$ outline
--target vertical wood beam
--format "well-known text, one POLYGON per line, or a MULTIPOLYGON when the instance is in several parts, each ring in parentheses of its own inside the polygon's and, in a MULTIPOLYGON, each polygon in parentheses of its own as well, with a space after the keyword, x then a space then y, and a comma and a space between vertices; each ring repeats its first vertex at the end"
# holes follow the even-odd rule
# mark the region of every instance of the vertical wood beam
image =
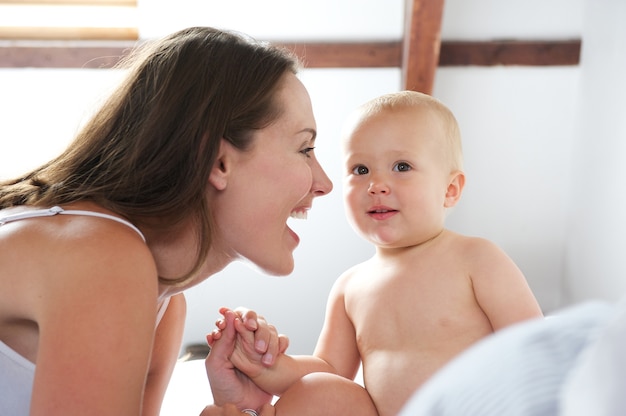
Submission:
POLYGON ((402 89, 413 90, 425 93, 432 94, 435 74, 438 65, 441 42, 441 28, 443 13, 444 0, 405 0, 405 20, 402 61, 402 89))

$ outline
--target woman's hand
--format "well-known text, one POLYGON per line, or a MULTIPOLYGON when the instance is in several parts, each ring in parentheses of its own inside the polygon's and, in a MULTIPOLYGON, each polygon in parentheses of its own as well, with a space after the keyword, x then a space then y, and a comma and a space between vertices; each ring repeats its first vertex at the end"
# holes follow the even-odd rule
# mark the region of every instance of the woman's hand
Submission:
MULTIPOLYGON (((222 406, 211 405, 206 407, 199 416, 247 416, 247 414, 242 412, 238 410, 236 406, 229 404, 222 406)), ((273 406, 266 404, 261 409, 258 413, 259 416, 275 416, 275 410, 273 406)))

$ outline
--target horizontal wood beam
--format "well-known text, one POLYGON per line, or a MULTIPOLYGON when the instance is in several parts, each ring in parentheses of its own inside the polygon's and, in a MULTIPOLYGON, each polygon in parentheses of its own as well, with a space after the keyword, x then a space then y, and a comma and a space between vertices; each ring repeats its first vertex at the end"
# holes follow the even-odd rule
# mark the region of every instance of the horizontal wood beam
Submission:
MULTIPOLYGON (((546 66, 556 65, 563 66, 579 65, 580 55, 581 39, 559 41, 442 41, 439 59, 439 66, 488 66, 501 65, 546 66)), ((136 42, 62 43, 15 43, 7 42, 0 45, 0 68, 20 68, 24 67, 45 68, 110 68, 132 49, 136 42)), ((401 41, 389 42, 336 42, 276 43, 296 53, 307 68, 367 68, 402 67, 402 58, 403 46, 401 41)))
POLYGON ((135 42, 116 42, 103 44, 80 44, 47 46, 39 44, 16 46, 0 46, 0 68, 84 68, 88 69, 97 68, 111 68, 117 64, 121 58, 129 53, 136 44, 135 42))
POLYGON ((470 65, 481 66, 508 65, 537 66, 561 66, 578 65, 580 60, 581 40, 567 40, 565 41, 509 41, 487 42, 449 41, 442 45, 439 61, 439 66, 466 66, 470 65))
POLYGON ((339 42, 315 43, 286 43, 274 42, 274 44, 285 48, 295 53, 303 63, 305 67, 312 68, 354 68, 373 67, 377 68, 386 67, 399 67, 401 63, 402 46, 401 42, 392 42, 347 43, 339 42))

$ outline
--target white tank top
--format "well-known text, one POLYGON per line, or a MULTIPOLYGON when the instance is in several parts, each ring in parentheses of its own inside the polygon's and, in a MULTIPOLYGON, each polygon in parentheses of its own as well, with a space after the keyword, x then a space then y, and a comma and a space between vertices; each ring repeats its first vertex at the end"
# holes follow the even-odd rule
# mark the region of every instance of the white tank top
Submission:
MULTIPOLYGON (((0 416, 28 416, 35 370, 35 364, 31 362, 0 341, 0 416)), ((58 206, 47 209, 31 210, 16 214, 0 217, 0 226, 12 222, 30 218, 52 216, 60 214, 67 215, 81 215, 105 218, 119 222, 126 225, 136 231, 145 242, 145 238, 138 228, 126 220, 110 215, 96 212, 80 210, 64 210, 58 206)), ((170 298, 168 297, 163 302, 158 309, 156 327, 159 323, 168 306, 170 298)))

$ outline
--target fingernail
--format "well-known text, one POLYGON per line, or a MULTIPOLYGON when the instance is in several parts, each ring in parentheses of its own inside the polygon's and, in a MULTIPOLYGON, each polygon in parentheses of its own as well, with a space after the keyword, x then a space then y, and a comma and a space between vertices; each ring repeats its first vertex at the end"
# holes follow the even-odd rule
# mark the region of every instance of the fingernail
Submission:
POLYGON ((265 352, 266 348, 266 344, 265 341, 261 340, 260 340, 255 343, 255 347, 258 352, 265 352))
POLYGON ((262 357, 262 361, 263 363, 268 365, 272 364, 273 358, 272 354, 268 354, 270 353, 266 354, 262 357))

